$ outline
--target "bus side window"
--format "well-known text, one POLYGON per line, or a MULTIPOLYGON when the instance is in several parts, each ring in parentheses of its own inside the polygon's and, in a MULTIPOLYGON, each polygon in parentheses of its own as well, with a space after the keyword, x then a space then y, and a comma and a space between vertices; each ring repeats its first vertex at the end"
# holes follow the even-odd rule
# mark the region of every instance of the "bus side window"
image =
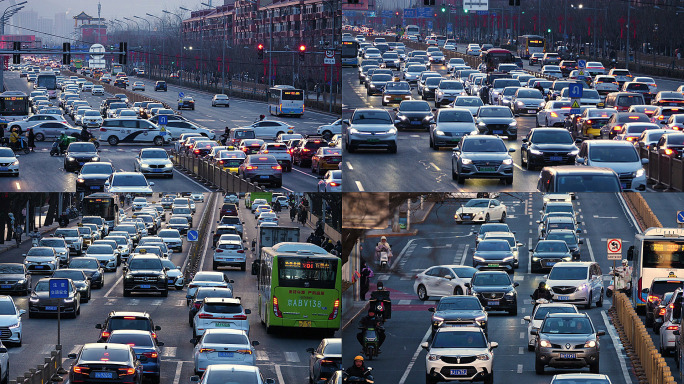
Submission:
POLYGON ((629 247, 627 253, 627 259, 628 261, 632 261, 633 260, 634 252, 634 247, 633 245, 629 247))

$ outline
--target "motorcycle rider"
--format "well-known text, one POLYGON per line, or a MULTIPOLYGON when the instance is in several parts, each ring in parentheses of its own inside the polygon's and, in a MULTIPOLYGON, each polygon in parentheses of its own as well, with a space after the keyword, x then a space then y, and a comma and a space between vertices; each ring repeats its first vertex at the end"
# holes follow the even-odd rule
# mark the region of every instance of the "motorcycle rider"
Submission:
POLYGON ((10 147, 12 148, 16 148, 18 147, 18 143, 20 139, 18 132, 16 128, 14 128, 13 127, 12 132, 9 137, 10 147))
POLYGON ((622 267, 617 267, 613 272, 616 277, 615 288, 618 291, 624 291, 628 290, 631 286, 631 277, 632 271, 631 267, 629 267, 627 259, 622 259, 622 267))
POLYGON ((354 362, 352 366, 348 367, 345 371, 347 375, 351 377, 355 377, 366 378, 369 376, 370 372, 365 365, 363 356, 358 355, 354 358, 354 362))
POLYGON ((381 240, 376 246, 375 251, 376 261, 378 261, 379 263, 380 257, 382 252, 386 252, 388 257, 388 266, 391 265, 392 253, 391 247, 387 241, 387 239, 385 236, 381 236, 381 240))
POLYGON ((89 141, 91 135, 87 128, 88 127, 83 126, 80 134, 81 138, 81 141, 85 142, 89 141))
POLYGON ((378 336, 378 353, 380 353, 380 349, 386 337, 384 328, 382 326, 382 320, 376 316, 375 309, 371 307, 368 311, 368 314, 361 319, 359 323, 360 332, 357 335, 357 339, 363 347, 364 341, 364 335, 368 328, 375 328, 376 332, 378 336))
POLYGON ((546 287, 545 283, 544 282, 540 282, 538 287, 531 296, 534 301, 538 300, 543 299, 550 301, 552 299, 553 295, 546 287))
POLYGON ((65 152, 67 148, 69 143, 69 139, 65 132, 66 131, 60 131, 60 135, 57 140, 58 140, 59 145, 60 153, 64 153, 65 152))
POLYGON ((29 233, 29 236, 32 240, 32 246, 37 246, 42 236, 41 235, 39 231, 35 228, 34 228, 32 232, 29 233))

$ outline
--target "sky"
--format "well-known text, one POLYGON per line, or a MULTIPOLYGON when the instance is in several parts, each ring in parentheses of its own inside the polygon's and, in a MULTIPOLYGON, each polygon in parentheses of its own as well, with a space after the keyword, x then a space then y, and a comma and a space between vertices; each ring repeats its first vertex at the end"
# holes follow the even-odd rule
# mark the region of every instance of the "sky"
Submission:
MULTIPOLYGON (((155 15, 162 15, 161 9, 165 9, 174 12, 181 6, 192 10, 199 9, 200 3, 205 2, 214 5, 218 5, 223 4, 223 0, 214 0, 210 1, 200 0, 100 0, 102 5, 101 16, 107 19, 120 18, 124 16, 131 18, 135 15, 144 16, 146 12, 155 15)), ((27 0, 28 2, 24 8, 28 10, 33 10, 37 12, 39 16, 54 18, 55 13, 63 12, 67 12, 70 17, 83 11, 92 16, 97 18, 97 0, 27 0)), ((2 5, 9 6, 10 2, 3 1, 2 5)), ((190 17, 187 11, 185 17, 190 17)), ((15 0, 16 4, 22 0, 15 0)))

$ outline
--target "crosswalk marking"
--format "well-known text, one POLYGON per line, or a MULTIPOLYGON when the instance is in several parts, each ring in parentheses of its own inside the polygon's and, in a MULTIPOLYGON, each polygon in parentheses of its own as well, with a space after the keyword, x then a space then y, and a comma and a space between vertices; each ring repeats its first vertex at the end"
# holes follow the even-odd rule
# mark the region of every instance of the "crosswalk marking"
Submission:
POLYGON ((384 274, 379 276, 378 277, 377 281, 385 281, 389 280, 390 276, 389 274, 384 274))
POLYGON ((269 358, 265 350, 256 350, 256 360, 269 360, 269 358))
POLYGON ((398 305, 410 305, 412 300, 409 300, 405 299, 403 300, 399 300, 398 305))
POLYGON ((106 306, 111 306, 115 305, 117 300, 115 299, 107 299, 107 302, 103 304, 106 306))
POLYGON ((125 304, 133 306, 138 305, 140 304, 140 300, 138 299, 131 299, 125 304))
POLYGON ((161 306, 163 304, 164 300, 162 299, 156 299, 149 303, 149 305, 154 306, 161 306))
POLYGON ((287 362, 297 363, 301 361, 300 360, 297 352, 284 352, 285 358, 287 362))
POLYGON ((162 354, 163 357, 176 357, 177 347, 163 347, 162 354))
POLYGON ((177 300, 175 306, 182 307, 182 306, 186 306, 187 304, 186 300, 177 300))

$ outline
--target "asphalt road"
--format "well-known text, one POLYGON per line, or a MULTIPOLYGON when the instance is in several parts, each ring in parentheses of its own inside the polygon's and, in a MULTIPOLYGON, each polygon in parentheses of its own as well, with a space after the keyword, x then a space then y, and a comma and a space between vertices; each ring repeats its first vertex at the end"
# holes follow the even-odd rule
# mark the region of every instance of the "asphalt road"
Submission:
MULTIPOLYGON (((96 341, 100 332, 94 326, 104 321, 108 312, 113 310, 148 311, 156 324, 163 328, 158 332, 159 340, 165 343, 162 349, 162 383, 188 383, 194 368, 193 358, 192 329, 187 323, 186 290, 170 290, 167 299, 154 295, 135 295, 124 299, 122 289, 122 273, 120 268, 114 273, 107 273, 104 288, 93 290, 91 302, 84 304, 78 319, 62 319, 61 333, 64 355, 78 351, 83 344, 96 341)), ((295 332, 267 335, 265 329, 260 323, 256 306, 257 293, 255 287, 255 278, 248 272, 241 272, 237 269, 221 269, 229 278, 234 280, 234 294, 241 297, 244 307, 252 310, 249 320, 251 329, 249 338, 260 341, 256 355, 257 364, 265 377, 274 378, 280 384, 303 384, 308 381, 308 353, 305 348, 316 347, 320 342, 321 336, 317 334, 303 334, 295 332)), ((44 355, 49 353, 57 339, 57 318, 30 318, 23 316, 23 347, 10 348, 10 377, 14 378, 41 362, 44 355)), ((209 203, 198 203, 194 222, 199 222, 203 214, 209 215, 210 230, 215 229, 222 197, 218 196, 216 207, 208 207, 209 203)), ((245 224, 245 235, 247 247, 255 235, 255 217, 240 203, 240 215, 245 224)), ((2 253, 3 262, 22 262, 22 253, 26 253, 29 246, 25 243, 21 249, 15 249, 2 253)), ((209 234, 209 242, 202 255, 201 270, 211 270, 212 251, 209 234)), ((172 253, 169 258, 177 265, 183 266, 190 246, 186 241, 183 253, 172 253)), ((20 309, 28 309, 28 298, 15 296, 14 301, 20 309)), ((288 213, 280 213, 282 224, 290 226, 297 223, 290 223, 288 213)), ((302 228, 303 239, 309 235, 310 229, 302 228)), ((71 361, 67 359, 63 367, 69 369, 71 361)), ((249 266, 254 256, 250 254, 247 261, 249 266)), ((205 201, 209 202, 209 194, 205 194, 205 201)))
MULTIPOLYGON (((413 226, 420 232, 414 237, 390 237, 395 257, 392 273, 377 273, 372 282, 381 281, 391 290, 393 318, 385 324, 387 339, 382 348, 385 353, 367 365, 374 367, 374 375, 383 382, 400 384, 424 382, 425 366, 425 351, 418 346, 426 339, 430 324, 430 314, 426 309, 435 305, 436 301, 421 302, 413 290, 413 276, 428 267, 441 264, 457 264, 472 265, 472 252, 478 225, 455 225, 452 215, 459 204, 447 203, 435 207, 424 223, 413 226)), ((547 367, 545 375, 536 375, 534 369, 534 352, 527 352, 527 325, 522 318, 531 314, 532 305, 529 297, 545 275, 529 272, 529 257, 524 250, 533 247, 537 241, 537 223, 542 203, 540 193, 503 193, 500 198, 508 207, 507 223, 521 243, 520 266, 511 277, 521 285, 517 288, 518 298, 518 316, 489 314, 489 340, 499 342, 499 348, 495 350, 494 367, 496 382, 549 383, 554 374, 572 372, 588 372, 588 367, 581 370, 557 370, 547 367)), ((582 261, 598 261, 604 275, 604 287, 610 284, 608 273, 612 263, 607 260, 605 244, 608 237, 622 237, 625 249, 632 244, 637 229, 631 218, 627 215, 619 197, 614 194, 579 194, 574 203, 583 232, 580 236, 585 240, 580 248, 582 261)), ((606 336, 601 338, 600 372, 608 375, 614 384, 636 382, 629 362, 606 313, 611 304, 611 299, 605 299, 603 308, 579 309, 589 314, 596 328, 607 330, 606 336)), ((361 350, 355 337, 358 318, 343 331, 345 363, 361 350)), ((644 194, 663 201, 657 213, 674 216, 673 209, 681 202, 682 194, 644 194)), ((372 249, 377 239, 373 237, 364 244, 364 249, 372 249)), ((673 357, 665 357, 672 370, 676 372, 673 357)), ((655 338, 656 348, 660 342, 655 338)))
MULTIPOLYGON (((192 122, 221 134, 226 126, 233 128, 249 125, 261 114, 268 114, 267 103, 232 98, 230 108, 211 107, 212 94, 181 88, 170 84, 168 92, 154 92, 154 83, 144 79, 131 77, 131 84, 135 81, 142 81, 146 83, 146 92, 135 91, 175 106, 180 90, 196 99, 196 107, 195 111, 183 110, 182 114, 192 122)), ((36 153, 19 156, 20 164, 20 177, 0 177, 0 190, 17 192, 24 191, 54 191, 75 192, 76 173, 63 171, 63 157, 50 157, 49 152, 52 141, 37 143, 36 153)), ((123 144, 113 147, 101 142, 101 161, 111 161, 116 170, 125 171, 133 171, 134 167, 133 157, 143 148, 150 145, 123 144)), ((154 192, 186 192, 190 191, 209 192, 208 188, 175 169, 173 179, 149 179, 156 184, 152 187, 154 192)), ((283 174, 283 187, 274 191, 294 191, 299 192, 316 191, 318 180, 308 169, 294 166, 292 172, 283 174)), ((281 118, 295 126, 295 133, 308 134, 315 134, 318 126, 335 120, 333 116, 308 110, 302 118, 281 118)), ((32 90, 24 78, 19 78, 19 73, 6 71, 4 80, 7 89, 28 92, 32 90)), ((93 96, 89 93, 82 93, 81 98, 88 101, 93 108, 99 109, 100 101, 114 95, 93 96)), ((66 116, 67 121, 75 126, 70 118, 66 116)))
MULTIPOLYGON (((507 185, 498 180, 469 179, 463 184, 459 185, 451 178, 451 150, 446 148, 435 151, 429 147, 429 134, 425 131, 399 131, 398 136, 398 154, 390 154, 383 151, 361 151, 352 154, 344 151, 343 191, 383 191, 410 192, 447 191, 536 191, 536 187, 539 171, 530 171, 521 167, 520 150, 521 140, 535 125, 535 117, 526 115, 516 118, 518 130, 518 137, 516 141, 504 140, 508 148, 513 148, 517 151, 512 154, 514 162, 514 177, 512 185, 507 185), (383 178, 376 177, 376 169, 382 169, 383 178)), ((343 87, 343 118, 349 118, 354 109, 371 107, 388 109, 393 116, 392 108, 398 105, 381 106, 381 96, 367 96, 364 85, 359 85, 357 68, 344 68, 342 77, 343 87)), ((659 90, 674 90, 683 82, 675 80, 655 77, 659 90)), ((437 65, 430 68, 441 73, 446 77, 446 65, 437 65)), ((540 66, 530 67, 524 59, 524 69, 540 71, 540 66)), ((414 86, 413 90, 413 99, 420 99, 414 86)), ((458 45, 458 52, 465 52, 465 45, 458 45)))

